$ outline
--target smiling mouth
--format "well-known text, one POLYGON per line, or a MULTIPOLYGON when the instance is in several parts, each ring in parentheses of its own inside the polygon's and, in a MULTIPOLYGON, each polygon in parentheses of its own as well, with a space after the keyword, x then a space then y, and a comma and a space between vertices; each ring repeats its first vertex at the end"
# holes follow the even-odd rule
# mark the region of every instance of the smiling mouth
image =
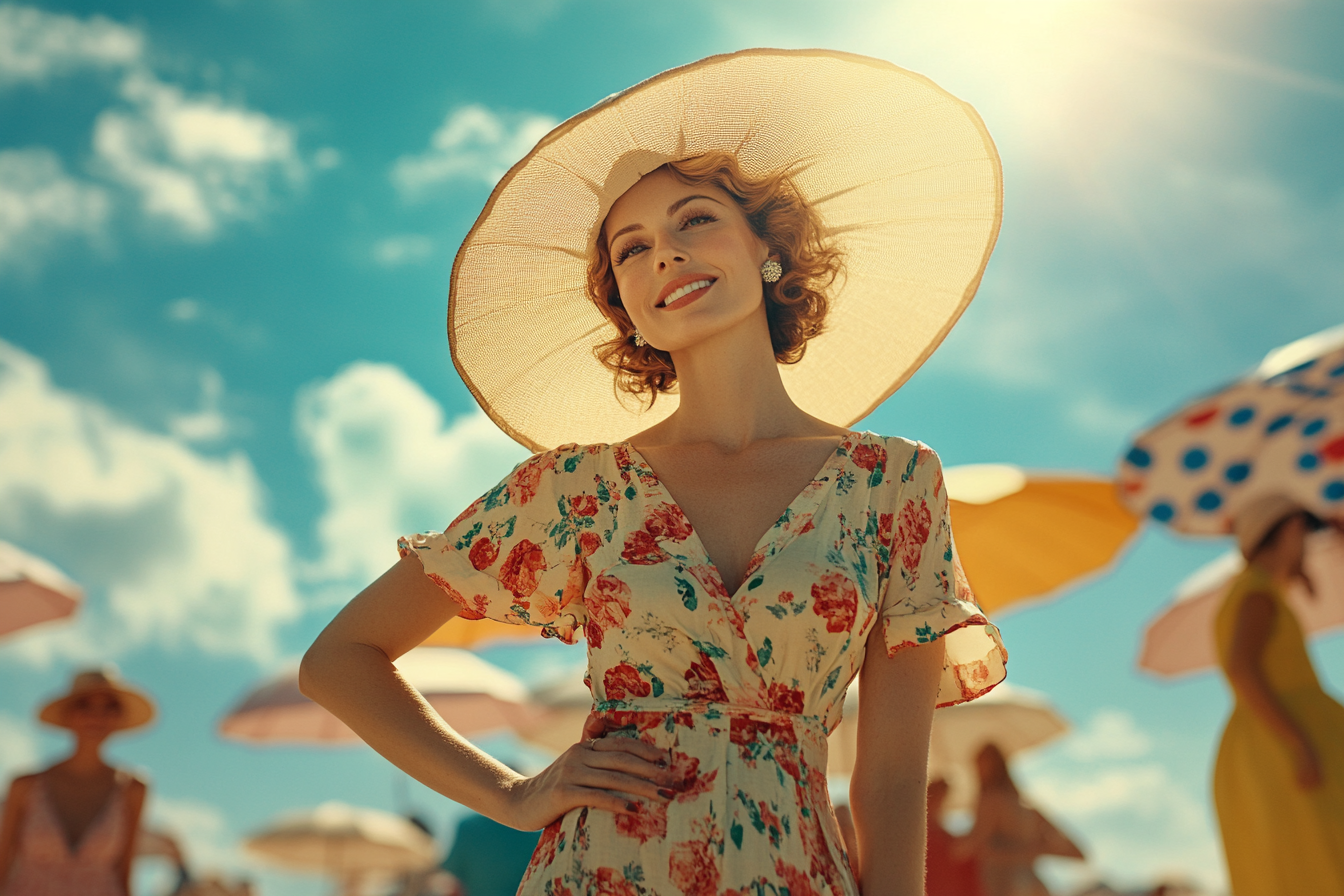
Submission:
MULTIPOLYGON (((669 309, 679 307, 693 301, 692 294, 701 293, 716 281, 711 278, 703 278, 683 285, 670 293, 654 307, 669 309)), ((696 294, 693 298, 699 298, 696 294)))

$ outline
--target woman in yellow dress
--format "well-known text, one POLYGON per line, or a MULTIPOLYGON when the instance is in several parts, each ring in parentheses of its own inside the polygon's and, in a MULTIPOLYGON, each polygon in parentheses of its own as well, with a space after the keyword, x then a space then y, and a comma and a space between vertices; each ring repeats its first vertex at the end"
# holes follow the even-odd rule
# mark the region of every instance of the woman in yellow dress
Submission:
POLYGON ((1308 655, 1300 625, 1285 601, 1285 589, 1297 578, 1310 585, 1303 572, 1306 534, 1322 523, 1291 498, 1269 494, 1252 501, 1237 515, 1236 536, 1248 566, 1230 587, 1215 623, 1219 662, 1234 692, 1235 704, 1223 735, 1215 767, 1214 794, 1234 896, 1344 896, 1344 708, 1321 688, 1308 655))

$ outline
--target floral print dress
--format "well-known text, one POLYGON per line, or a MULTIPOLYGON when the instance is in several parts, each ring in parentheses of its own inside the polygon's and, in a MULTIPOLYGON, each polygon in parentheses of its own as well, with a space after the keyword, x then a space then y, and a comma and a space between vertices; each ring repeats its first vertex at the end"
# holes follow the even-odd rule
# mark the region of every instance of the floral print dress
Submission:
POLYGON ((545 828, 519 892, 549 896, 677 896, 858 896, 826 789, 827 735, 840 720, 844 693, 863 663, 868 633, 881 624, 888 653, 943 637, 947 656, 937 703, 945 706, 982 695, 1004 678, 1006 655, 997 632, 976 607, 953 546, 941 466, 931 448, 908 440, 851 432, 758 544, 740 589, 730 595, 690 523, 648 464, 629 443, 563 446, 531 457, 461 514, 445 532, 401 539, 400 550, 420 557, 427 575, 461 608, 461 616, 542 626, 544 634, 573 643, 581 627, 588 644, 588 680, 596 712, 606 717, 613 736, 635 736, 664 750, 679 781, 675 798, 630 816, 585 808, 574 809, 545 828))

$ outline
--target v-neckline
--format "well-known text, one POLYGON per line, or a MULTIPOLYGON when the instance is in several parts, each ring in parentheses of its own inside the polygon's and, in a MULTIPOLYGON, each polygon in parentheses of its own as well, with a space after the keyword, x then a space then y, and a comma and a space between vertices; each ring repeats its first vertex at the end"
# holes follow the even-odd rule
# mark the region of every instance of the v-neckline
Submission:
POLYGON ((735 598, 759 570, 759 566, 754 562, 782 524, 795 516, 795 507, 812 493, 815 488, 825 481, 831 469, 852 453, 852 443, 862 437, 860 433, 850 430, 841 438, 818 471, 790 502, 778 517, 756 541, 748 561, 743 579, 734 591, 730 592, 721 572, 700 538, 698 528, 686 513, 648 460, 629 440, 613 443, 623 448, 630 454, 632 462, 643 468, 665 501, 677 509, 690 527, 690 538, 694 539, 700 555, 717 580, 724 593, 731 599, 735 598))
POLYGON ((45 774, 38 776, 43 798, 47 809, 60 835, 60 839, 72 859, 77 858, 84 844, 88 841, 90 836, 108 814, 109 808, 116 800, 123 785, 122 779, 119 773, 114 775, 113 786, 107 797, 74 844, 70 842, 69 832, 65 827, 57 810, 48 785, 45 774))

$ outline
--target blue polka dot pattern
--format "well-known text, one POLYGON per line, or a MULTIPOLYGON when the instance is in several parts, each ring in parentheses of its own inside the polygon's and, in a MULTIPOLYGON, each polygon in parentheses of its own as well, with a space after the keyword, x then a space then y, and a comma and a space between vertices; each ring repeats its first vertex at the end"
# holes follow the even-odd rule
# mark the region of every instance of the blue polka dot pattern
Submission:
POLYGON ((1302 430, 1302 435, 1305 437, 1313 436, 1323 430, 1327 424, 1327 420, 1322 418, 1318 418, 1307 423, 1302 430))
POLYGON ((1158 502, 1151 507, 1150 512, 1150 516, 1157 521, 1164 523, 1171 521, 1175 515, 1175 508, 1169 502, 1158 502))
POLYGON ((1133 466, 1140 468, 1148 468, 1151 464, 1152 458, 1149 452, 1138 446, 1133 446, 1124 459, 1133 466))
POLYGON ((1201 511, 1210 512, 1217 510, 1223 503, 1222 497, 1216 491, 1208 490, 1199 495, 1196 501, 1196 505, 1201 511))
POLYGON ((1328 372, 1330 377, 1335 378, 1344 377, 1344 363, 1328 372))
POLYGON ((1344 480, 1335 480, 1326 484, 1322 490, 1322 494, 1325 499, 1332 502, 1337 501, 1344 500, 1344 480))
POLYGON ((1208 452, 1201 448, 1191 448, 1182 456, 1182 464, 1187 470, 1194 471, 1201 469, 1208 463, 1208 452))
POLYGON ((1228 482, 1234 484, 1238 484, 1245 481, 1251 473, 1251 464, 1244 462, 1230 465, 1225 472, 1225 477, 1228 482))
POLYGON ((1293 421, 1292 415, 1282 415, 1269 423, 1266 427, 1266 434, 1273 434, 1278 432, 1290 425, 1293 421))
POLYGON ((1255 417, 1255 409, 1252 407, 1242 407, 1233 412, 1228 419, 1230 425, 1240 427, 1250 422, 1255 417))
POLYGON ((1308 452, 1301 455, 1296 462, 1301 471, 1308 472, 1315 470, 1319 464, 1319 459, 1316 454, 1308 452))

